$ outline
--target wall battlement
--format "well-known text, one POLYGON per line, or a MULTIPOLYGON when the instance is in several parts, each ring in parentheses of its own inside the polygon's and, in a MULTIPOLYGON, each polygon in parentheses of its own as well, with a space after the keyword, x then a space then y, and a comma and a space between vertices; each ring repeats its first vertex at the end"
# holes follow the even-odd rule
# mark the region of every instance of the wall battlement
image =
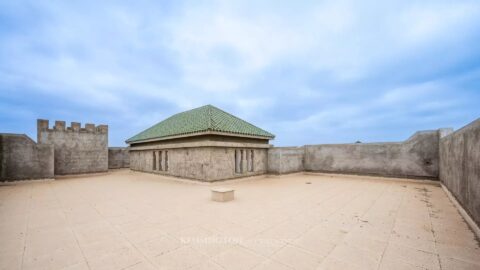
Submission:
POLYGON ((72 122, 68 128, 65 121, 60 121, 56 120, 54 125, 49 129, 49 120, 37 119, 37 131, 50 132, 77 132, 100 133, 104 134, 108 133, 108 125, 101 125, 95 126, 95 124, 87 123, 85 124, 84 128, 81 127, 81 123, 77 122, 72 122))
POLYGON ((108 125, 102 125, 95 126, 95 124, 88 123, 82 128, 80 123, 76 122, 72 122, 68 128, 65 121, 55 121, 54 127, 49 128, 49 120, 37 119, 37 142, 40 144, 50 144, 54 145, 55 168, 55 175, 77 174, 82 173, 103 172, 108 170, 108 125))

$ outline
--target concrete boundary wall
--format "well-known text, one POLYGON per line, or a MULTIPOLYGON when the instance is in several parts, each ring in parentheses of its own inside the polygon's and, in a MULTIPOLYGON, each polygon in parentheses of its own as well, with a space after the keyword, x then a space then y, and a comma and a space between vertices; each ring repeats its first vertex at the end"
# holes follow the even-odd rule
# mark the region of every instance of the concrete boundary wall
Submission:
POLYGON ((404 142, 378 143, 333 144, 311 145, 305 145, 305 170, 310 171, 362 174, 400 177, 415 177, 437 179, 438 175, 439 154, 438 156, 440 130, 433 131, 421 131, 417 132, 404 142))
POLYGON ((404 142, 333 144, 306 145, 302 147, 273 147, 268 150, 268 172, 272 174, 281 174, 305 171, 312 172, 355 174, 415 178, 438 179, 439 169, 439 137, 448 132, 452 129, 441 129, 437 130, 417 132, 404 142))
POLYGON ((54 150, 53 145, 44 145, 35 143, 31 138, 24 134, 0 134, 0 181, 9 181, 35 179, 45 179, 54 177, 54 150))
POLYGON ((304 167, 305 147, 276 147, 268 149, 268 173, 275 174, 282 174, 298 172, 304 171, 304 167))
POLYGON ((478 119, 462 128, 440 139, 440 167, 439 178, 442 183, 451 193, 463 208, 471 217, 478 226, 480 226, 480 119, 478 119))
POLYGON ((129 148, 127 147, 109 147, 108 150, 108 168, 110 169, 129 168, 130 166, 129 152, 129 148))
POLYGON ((475 222, 471 216, 452 194, 448 188, 445 185, 441 184, 441 186, 444 191, 447 195, 451 202, 452 202, 466 222, 470 227, 475 234, 476 234, 477 238, 480 238, 480 229, 479 225, 475 222))

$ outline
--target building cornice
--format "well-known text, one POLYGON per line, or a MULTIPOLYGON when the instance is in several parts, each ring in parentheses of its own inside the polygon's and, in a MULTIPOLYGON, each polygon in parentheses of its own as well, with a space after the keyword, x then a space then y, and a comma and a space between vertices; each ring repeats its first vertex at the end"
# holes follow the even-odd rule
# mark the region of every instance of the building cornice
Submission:
POLYGON ((272 145, 268 144, 251 143, 231 142, 204 141, 200 142, 195 142, 173 143, 168 143, 155 145, 141 146, 130 146, 129 149, 131 151, 137 151, 152 150, 163 149, 186 148, 211 147, 219 147, 226 148, 224 147, 233 148, 258 148, 267 149, 272 147, 272 145))
POLYGON ((221 132, 213 131, 202 131, 204 132, 199 132, 186 134, 156 138, 141 140, 130 142, 126 142, 131 145, 134 144, 144 143, 151 142, 162 141, 181 138, 192 137, 207 135, 217 135, 233 137, 248 138, 257 139, 270 140, 274 138, 251 135, 238 134, 221 132))

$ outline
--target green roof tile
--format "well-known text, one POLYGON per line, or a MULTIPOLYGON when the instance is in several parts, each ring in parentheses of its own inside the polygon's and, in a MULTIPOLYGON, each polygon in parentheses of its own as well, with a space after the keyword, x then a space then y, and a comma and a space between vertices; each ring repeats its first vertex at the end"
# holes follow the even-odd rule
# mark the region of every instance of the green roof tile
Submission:
POLYGON ((140 141, 182 135, 198 133, 210 131, 233 134, 262 137, 269 139, 273 139, 274 135, 247 122, 211 105, 207 105, 194 109, 176 114, 128 139, 126 143, 132 143, 140 141))

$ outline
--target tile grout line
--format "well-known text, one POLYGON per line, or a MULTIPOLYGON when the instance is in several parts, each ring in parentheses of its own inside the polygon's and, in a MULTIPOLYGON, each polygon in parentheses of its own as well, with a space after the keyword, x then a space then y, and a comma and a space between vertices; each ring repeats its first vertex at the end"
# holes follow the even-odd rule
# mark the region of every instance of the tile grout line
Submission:
POLYGON ((428 196, 427 195, 427 191, 429 191, 425 188, 423 193, 426 200, 425 204, 427 207, 429 215, 429 219, 433 237, 434 241, 434 247, 440 270, 442 270, 442 266, 439 251, 438 253, 437 242, 436 234, 435 232, 432 220, 432 205, 430 201, 428 196))
MULTIPOLYGON (((56 193, 55 190, 54 191, 49 183, 49 187, 52 191, 54 195, 57 202, 62 210, 62 212, 65 217, 66 222, 69 224, 69 228, 75 239, 77 245, 79 249, 86 264, 88 269, 92 269, 91 268, 87 259, 82 248, 81 247, 79 242, 78 237, 73 228, 72 225, 68 219, 67 215, 62 203, 61 202, 56 193)), ((67 183, 67 185, 69 188, 71 190, 70 186, 67 183)))
POLYGON ((390 230, 390 233, 387 240, 387 244, 382 253, 381 258, 378 265, 377 266, 376 270, 380 269, 381 264, 384 258, 385 253, 388 248, 390 244, 390 240, 392 236, 395 226, 400 209, 404 203, 407 191, 408 191, 408 185, 404 185, 406 186, 405 190, 403 190, 401 199, 399 204, 396 210, 395 215, 395 219, 390 230))
POLYGON ((32 185, 29 189, 29 198, 27 210, 27 218, 25 228, 25 234, 24 245, 22 254, 21 269, 23 269, 23 264, 24 266, 26 247, 27 243, 29 234, 29 230, 30 214, 30 210, 32 202, 33 191, 34 185, 32 185))

